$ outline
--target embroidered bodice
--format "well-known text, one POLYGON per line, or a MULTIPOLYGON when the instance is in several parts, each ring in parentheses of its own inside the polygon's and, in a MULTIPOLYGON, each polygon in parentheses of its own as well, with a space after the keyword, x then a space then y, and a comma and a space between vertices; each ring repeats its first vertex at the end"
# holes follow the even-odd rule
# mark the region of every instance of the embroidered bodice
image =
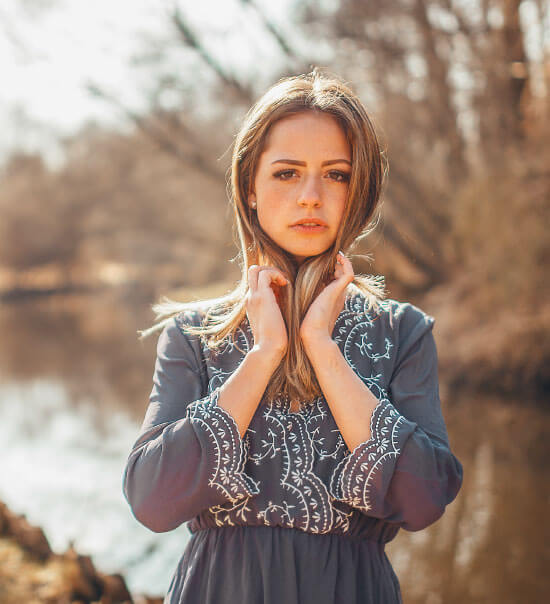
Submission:
POLYGON ((333 533, 385 542, 392 539, 400 528, 416 531, 436 521, 457 494, 462 482, 462 466, 450 449, 439 398, 436 349, 432 329, 435 319, 414 305, 386 298, 378 311, 367 310, 365 297, 360 293, 348 297, 331 334, 349 365, 379 400, 371 419, 371 437, 349 451, 323 395, 297 412, 291 411, 289 400, 261 401, 242 439, 232 415, 216 404, 220 389, 253 345, 253 335, 246 319, 216 354, 199 338, 185 331, 188 324, 198 325, 204 317, 205 305, 178 314, 167 323, 159 337, 152 392, 139 437, 133 445, 124 473, 124 494, 138 520, 155 532, 170 531, 186 521, 191 532, 207 528, 242 525, 284 527, 317 534, 333 533))

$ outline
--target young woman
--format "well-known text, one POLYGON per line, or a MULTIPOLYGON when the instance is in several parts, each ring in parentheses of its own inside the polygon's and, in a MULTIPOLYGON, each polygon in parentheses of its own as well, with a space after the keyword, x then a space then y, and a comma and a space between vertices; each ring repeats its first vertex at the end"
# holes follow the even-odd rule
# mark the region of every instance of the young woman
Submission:
POLYGON ((168 317, 141 336, 160 329, 152 392, 141 430, 128 458, 123 480, 124 494, 137 520, 154 532, 167 532, 187 521, 192 535, 173 576, 165 602, 213 604, 401 603, 400 585, 384 550, 401 528, 416 532, 437 521, 462 486, 462 465, 451 452, 438 394, 437 354, 432 329, 435 319, 412 304, 385 298, 383 280, 354 274, 348 251, 370 228, 379 203, 385 165, 373 125, 357 96, 338 78, 325 76, 315 68, 310 74, 283 79, 266 92, 249 111, 234 144, 232 168, 232 204, 241 247, 242 279, 234 291, 221 298, 184 304, 167 303, 154 306, 158 317, 168 317))

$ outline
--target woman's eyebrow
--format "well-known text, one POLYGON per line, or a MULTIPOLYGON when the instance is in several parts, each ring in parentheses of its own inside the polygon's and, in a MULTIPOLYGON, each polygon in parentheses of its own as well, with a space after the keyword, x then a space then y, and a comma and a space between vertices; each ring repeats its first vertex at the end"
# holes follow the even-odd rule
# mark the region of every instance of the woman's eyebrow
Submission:
MULTIPOLYGON (((284 163, 303 166, 307 166, 306 162, 297 160, 287 159, 279 159, 272 162, 272 164, 279 163, 284 163)), ((335 164, 338 163, 346 163, 352 165, 350 161, 346 159, 333 159, 331 160, 327 160, 321 163, 322 166, 335 164)))

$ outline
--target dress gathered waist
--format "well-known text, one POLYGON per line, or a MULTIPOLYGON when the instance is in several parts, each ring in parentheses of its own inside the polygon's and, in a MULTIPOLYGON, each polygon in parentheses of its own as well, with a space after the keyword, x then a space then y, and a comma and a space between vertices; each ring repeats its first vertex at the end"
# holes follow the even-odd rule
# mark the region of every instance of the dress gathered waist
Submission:
POLYGON ((249 604, 260 602, 267 604, 315 602, 319 604, 333 604, 340 601, 349 604, 402 604, 399 583, 385 551, 385 542, 350 535, 335 533, 311 533, 294 528, 275 525, 224 525, 213 527, 201 527, 193 533, 177 568, 165 599, 165 604, 231 604, 237 601, 249 604))
POLYGON ((384 540, 379 537, 382 535, 374 536, 365 536, 349 533, 330 532, 328 533, 313 533, 293 528, 274 525, 235 525, 233 526, 224 525, 220 526, 203 526, 197 527, 192 530, 189 527, 189 532, 194 535, 202 531, 217 532, 215 531, 238 532, 246 532, 257 531, 261 532, 272 531, 279 531, 283 534, 289 533, 295 535, 299 538, 303 535, 314 539, 318 539, 326 537, 335 537, 352 542, 359 543, 369 542, 375 544, 383 551, 388 540, 384 540))
POLYGON ((216 519, 211 515, 204 513, 195 517, 187 523, 187 527, 191 534, 204 529, 254 529, 275 529, 289 531, 315 537, 334 536, 361 542, 366 540, 385 544, 394 539, 401 528, 396 524, 383 521, 379 519, 361 514, 354 514, 349 517, 348 521, 344 526, 333 529, 327 532, 303 530, 293 526, 283 526, 279 524, 248 523, 242 524, 235 522, 231 524, 226 523, 222 524, 216 523, 216 519))

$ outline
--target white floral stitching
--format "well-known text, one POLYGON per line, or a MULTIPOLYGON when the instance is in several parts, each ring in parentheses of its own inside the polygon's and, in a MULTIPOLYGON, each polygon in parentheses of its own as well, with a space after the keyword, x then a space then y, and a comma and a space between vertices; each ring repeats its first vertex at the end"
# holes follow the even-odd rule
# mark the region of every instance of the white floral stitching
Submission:
MULTIPOLYGON (((270 431, 279 445, 277 450, 281 451, 283 472, 280 481, 281 486, 298 498, 300 505, 292 517, 288 511, 288 502, 285 501, 284 515, 288 518, 289 525, 313 533, 324 533, 333 527, 333 510, 326 486, 313 470, 315 455, 312 436, 308 428, 308 416, 313 417, 311 409, 296 413, 286 413, 272 403, 265 410, 263 417, 272 427, 270 431)), ((270 501, 268 507, 258 512, 257 516, 267 523, 267 513, 275 508, 270 501)), ((319 397, 315 403, 319 415, 324 416, 321 407, 322 401, 319 397)))
MULTIPOLYGON (((227 503, 209 508, 208 512, 213 514, 217 525, 235 525, 234 520, 249 521, 246 512, 252 511, 247 505, 251 495, 259 492, 258 483, 242 471, 247 458, 257 466, 282 456, 282 469, 281 486, 298 498, 299 505, 294 505, 285 499, 268 502, 265 508, 256 512, 256 517, 263 520, 266 525, 281 524, 315 533, 324 533, 338 529, 348 532, 350 519, 357 509, 366 512, 372 509, 369 487, 374 473, 387 458, 399 455, 397 432, 403 418, 387 398, 383 383, 384 375, 380 372, 363 375, 365 367, 373 366, 382 359, 389 359, 394 345, 390 338, 384 338, 384 352, 376 352, 366 336, 378 317, 366 312, 364 298, 358 295, 347 299, 344 308, 336 323, 333 335, 335 341, 341 343, 346 360, 379 400, 371 418, 371 438, 361 443, 350 453, 339 431, 336 442, 331 451, 325 450, 325 437, 318 437, 319 425, 313 423, 327 417, 326 400, 321 396, 313 405, 291 414, 283 401, 276 401, 264 409, 262 427, 267 425, 266 433, 260 432, 254 444, 263 450, 249 455, 250 435, 257 433, 251 427, 241 442, 234 419, 229 415, 223 419, 233 427, 232 437, 222 434, 225 444, 232 442, 241 457, 238 461, 224 457, 222 461, 230 467, 220 476, 223 483, 233 480, 239 485, 231 490, 245 489, 252 483, 252 489, 227 503), (313 461, 327 458, 339 461, 332 472, 328 488, 313 469, 313 461), (361 358, 367 358, 371 361, 358 367, 354 360, 358 351, 361 358)), ((231 337, 226 347, 211 359, 209 366, 211 377, 209 387, 213 395, 232 372, 233 362, 229 363, 228 368, 216 367, 221 357, 241 349, 231 337)), ((246 325, 236 333, 240 343, 248 350, 253 337, 250 328, 246 325)), ((403 311, 402 305, 386 300, 381 303, 381 309, 398 317, 403 311)), ((219 474, 215 469, 212 481, 218 488, 226 488, 221 484, 216 484, 213 479, 219 474)), ((219 411, 214 402, 202 408, 214 407, 219 411)))
POLYGON ((334 497, 366 513, 372 510, 371 493, 370 487, 376 471, 381 468, 385 460, 390 457, 396 457, 400 454, 400 450, 397 446, 399 428, 405 419, 395 408, 387 397, 383 396, 378 402, 372 414, 370 423, 371 435, 369 439, 358 444, 349 455, 342 460, 333 473, 330 487, 334 497))
POLYGON ((259 484, 243 471, 246 460, 246 452, 235 419, 224 409, 217 404, 220 390, 219 386, 206 397, 189 405, 186 411, 186 416, 193 423, 202 425, 208 432, 214 447, 214 464, 209 484, 222 492, 229 501, 233 502, 259 493, 259 484))

